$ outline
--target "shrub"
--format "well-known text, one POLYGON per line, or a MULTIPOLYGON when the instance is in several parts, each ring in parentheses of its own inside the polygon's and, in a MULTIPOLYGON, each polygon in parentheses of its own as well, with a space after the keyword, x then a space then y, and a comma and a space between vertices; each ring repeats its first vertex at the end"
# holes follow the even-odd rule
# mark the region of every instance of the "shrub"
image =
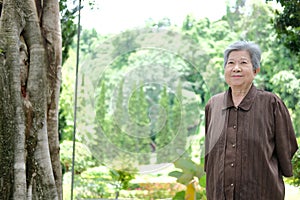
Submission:
POLYGON ((293 170, 293 177, 291 183, 296 186, 300 186, 300 149, 298 149, 298 150, 295 154, 292 160, 293 170))
POLYGON ((112 180, 111 176, 109 174, 109 169, 103 166, 98 167, 90 168, 88 170, 81 173, 75 180, 76 188, 77 198, 112 198, 114 193, 114 192, 113 188, 111 184, 112 180))
MULTIPOLYGON (((184 186, 178 183, 137 183, 139 184, 134 184, 134 188, 133 190, 127 190, 127 192, 123 192, 123 194, 119 197, 126 198, 130 198, 147 200, 160 199, 172 198, 175 194, 185 188, 184 187, 184 186)), ((127 188, 131 189, 132 187, 127 188)))
MULTIPOLYGON (((86 170, 87 168, 96 166, 97 165, 97 161, 93 158, 92 154, 86 145, 82 144, 83 143, 76 142, 75 157, 75 173, 78 174, 86 170)), ((71 171, 72 165, 73 142, 65 140, 60 145, 60 156, 62 165, 66 172, 71 171)))

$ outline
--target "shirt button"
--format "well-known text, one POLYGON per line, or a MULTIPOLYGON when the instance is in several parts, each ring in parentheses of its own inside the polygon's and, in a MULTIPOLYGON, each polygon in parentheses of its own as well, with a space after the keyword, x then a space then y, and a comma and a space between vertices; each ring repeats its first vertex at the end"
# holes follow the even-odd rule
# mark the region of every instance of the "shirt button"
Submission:
POLYGON ((233 127, 235 130, 237 126, 235 125, 233 127))
POLYGON ((232 183, 229 185, 232 187, 235 185, 232 183))
POLYGON ((232 147, 235 148, 237 146, 234 144, 232 144, 232 147))
POLYGON ((231 163, 231 167, 234 167, 234 163, 231 163))

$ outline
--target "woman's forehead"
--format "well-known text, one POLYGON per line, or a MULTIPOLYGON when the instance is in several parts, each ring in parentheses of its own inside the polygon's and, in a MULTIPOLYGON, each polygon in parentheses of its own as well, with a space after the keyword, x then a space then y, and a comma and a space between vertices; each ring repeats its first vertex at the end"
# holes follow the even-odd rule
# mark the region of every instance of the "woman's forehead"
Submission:
POLYGON ((230 52, 229 57, 228 55, 228 59, 250 59, 250 55, 248 51, 244 50, 240 50, 238 51, 234 51, 230 52))

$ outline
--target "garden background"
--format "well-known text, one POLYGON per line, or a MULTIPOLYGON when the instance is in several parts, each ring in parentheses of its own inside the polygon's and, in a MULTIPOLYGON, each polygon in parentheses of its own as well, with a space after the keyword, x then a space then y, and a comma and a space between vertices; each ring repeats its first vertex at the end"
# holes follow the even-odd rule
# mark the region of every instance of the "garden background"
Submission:
MULTIPOLYGON (((76 199, 108 198, 157 199, 183 199, 189 183, 195 179, 198 199, 205 199, 205 175, 203 171, 204 107, 208 99, 213 95, 226 89, 223 74, 223 50, 232 42, 238 40, 247 40, 257 42, 262 50, 261 72, 255 78, 255 86, 275 93, 282 98, 290 111, 298 141, 300 137, 300 67, 299 52, 284 42, 290 39, 288 33, 284 38, 280 37, 274 21, 278 15, 276 10, 281 9, 263 1, 248 0, 242 1, 228 2, 226 12, 218 19, 213 20, 205 17, 196 17, 191 14, 186 15, 181 24, 174 23, 167 16, 158 20, 149 18, 143 25, 116 33, 99 33, 94 29, 81 29, 79 52, 77 52, 77 38, 74 31, 74 38, 63 38, 72 46, 64 49, 64 61, 62 71, 62 84, 60 100, 60 133, 61 161, 64 171, 64 199, 70 199, 72 188, 76 199), (74 110, 77 55, 80 55, 78 74, 77 119, 75 162, 72 181, 72 157, 74 133, 74 110)), ((298 151, 293 160, 295 177, 285 180, 287 187, 287 199, 299 199, 300 169, 300 155, 298 151)), ((75 23, 77 18, 73 17, 75 23)))

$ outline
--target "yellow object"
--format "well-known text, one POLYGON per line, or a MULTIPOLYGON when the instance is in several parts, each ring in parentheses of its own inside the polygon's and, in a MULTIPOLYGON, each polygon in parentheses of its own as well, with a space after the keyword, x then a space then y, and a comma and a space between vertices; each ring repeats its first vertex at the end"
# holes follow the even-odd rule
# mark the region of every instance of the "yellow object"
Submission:
POLYGON ((196 200, 196 192, 199 186, 198 187, 198 182, 196 178, 195 177, 192 181, 191 180, 187 186, 185 194, 185 200, 196 200))

